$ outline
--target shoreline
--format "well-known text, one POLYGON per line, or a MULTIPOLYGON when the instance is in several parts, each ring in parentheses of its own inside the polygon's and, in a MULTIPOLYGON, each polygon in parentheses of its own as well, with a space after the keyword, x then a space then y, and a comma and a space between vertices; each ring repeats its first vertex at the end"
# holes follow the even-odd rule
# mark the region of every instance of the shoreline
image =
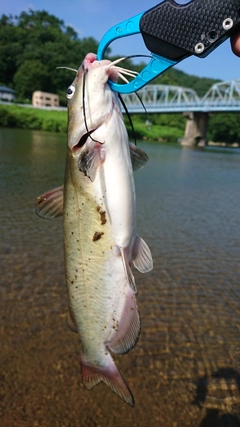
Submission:
MULTIPOLYGON (((67 108, 65 107, 54 108, 50 107, 38 108, 28 105, 5 102, 0 102, 0 127, 4 128, 32 130, 45 131, 55 133, 67 133, 67 108)), ((132 118, 134 131, 126 116, 124 116, 126 128, 130 139, 141 140, 145 142, 164 143, 173 143, 178 144, 183 136, 184 130, 175 126, 171 126, 171 116, 169 113, 169 124, 162 125, 157 123, 153 124, 143 120, 143 118, 138 115, 134 115, 132 118)), ((240 143, 236 142, 216 141, 209 140, 206 146, 215 147, 238 148, 240 147, 240 143)))
POLYGON ((207 145, 207 146, 214 147, 218 147, 235 148, 239 148, 240 146, 240 144, 236 142, 235 143, 219 142, 209 141, 207 145))

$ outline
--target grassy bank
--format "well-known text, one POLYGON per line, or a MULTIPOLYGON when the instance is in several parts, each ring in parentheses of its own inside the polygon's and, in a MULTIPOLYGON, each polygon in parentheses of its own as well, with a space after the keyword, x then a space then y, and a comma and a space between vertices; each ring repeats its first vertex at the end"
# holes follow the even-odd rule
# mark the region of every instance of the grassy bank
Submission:
POLYGON ((18 106, 13 104, 9 106, 2 104, 0 107, 0 126, 5 127, 25 129, 50 131, 55 132, 59 132, 63 133, 67 131, 67 112, 65 111, 45 110, 18 106))
MULTIPOLYGON (((0 104, 0 126, 5 127, 48 131, 64 133, 67 131, 67 112, 65 111, 45 110, 33 108, 23 107, 15 105, 8 105, 0 104)), ((174 142, 181 138, 184 132, 184 119, 181 115, 165 114, 159 115, 151 115, 150 120, 144 115, 133 115, 132 119, 134 127, 134 131, 136 139, 141 139, 165 142, 165 141, 174 142)), ((126 125, 130 138, 133 139, 134 135, 128 119, 124 114, 126 125)))
MULTIPOLYGON (((179 138, 183 137, 185 126, 185 119, 182 114, 173 114, 152 114, 148 116, 146 114, 136 115, 132 115, 131 118, 133 123, 136 139, 141 139, 157 141, 162 142, 177 142, 179 138)), ((134 136, 128 119, 125 114, 125 121, 128 132, 131 138, 135 137, 134 136)))
POLYGON ((136 139, 140 139, 152 141, 165 142, 177 142, 179 138, 183 137, 183 132, 178 128, 173 128, 169 126, 163 126, 156 124, 149 125, 138 120, 138 118, 133 119, 134 131, 133 133, 131 126, 127 122, 127 120, 125 120, 129 136, 132 139, 134 139, 134 132, 136 139))

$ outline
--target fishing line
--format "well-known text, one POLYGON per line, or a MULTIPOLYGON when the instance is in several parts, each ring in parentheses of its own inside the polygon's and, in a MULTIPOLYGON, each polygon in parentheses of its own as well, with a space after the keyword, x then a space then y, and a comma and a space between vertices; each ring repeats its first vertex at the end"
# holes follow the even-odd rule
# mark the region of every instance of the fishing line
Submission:
MULTIPOLYGON (((137 145, 136 139, 136 135, 132 120, 130 115, 127 109, 127 107, 120 93, 118 93, 119 98, 127 116, 131 126, 133 133, 133 134, 135 145, 137 145)), ((121 59, 124 60, 129 59, 137 57, 142 57, 151 58, 151 55, 135 54, 137 55, 130 55, 123 58, 121 59)), ((150 120, 150 118, 146 108, 140 96, 137 92, 134 92, 141 104, 149 120, 150 120)))
MULTIPOLYGON (((149 120, 150 120, 150 118, 145 106, 141 98, 137 92, 134 92, 141 104, 149 120)), ((141 57, 152 58, 152 56, 151 55, 147 55, 135 54, 137 55, 132 55, 125 57, 125 59, 129 59, 137 57, 141 57)))
POLYGON ((123 58, 125 59, 129 59, 137 57, 141 57, 152 58, 152 56, 150 55, 137 54, 135 55, 130 55, 123 58))
POLYGON ((150 120, 150 117, 146 108, 140 96, 136 91, 135 94, 140 102, 149 120, 150 120))
POLYGON ((87 123, 86 114, 85 103, 86 83, 87 69, 85 69, 84 65, 82 65, 83 69, 83 85, 82 98, 83 112, 84 122, 87 133, 91 140, 98 143, 103 144, 102 142, 98 141, 91 136, 91 133, 94 132, 95 129, 91 131, 89 131, 87 123))
POLYGON ((85 100, 85 94, 86 78, 87 71, 84 66, 85 65, 81 65, 83 66, 83 85, 82 98, 83 110, 83 114, 85 127, 87 131, 88 134, 89 132, 89 131, 86 118, 85 100))
MULTIPOLYGON (((150 55, 141 54, 137 54, 135 55, 131 55, 124 57, 120 58, 119 61, 120 62, 121 60, 132 59, 130 58, 141 57, 152 58, 152 56, 150 55)), ((118 60, 114 60, 113 63, 116 63, 114 62, 118 60)))
POLYGON ((122 105, 124 109, 131 126, 131 128, 133 132, 133 136, 135 145, 137 145, 136 138, 135 130, 133 124, 131 117, 128 110, 127 111, 127 107, 121 95, 120 94, 119 92, 118 95, 118 96, 122 105))

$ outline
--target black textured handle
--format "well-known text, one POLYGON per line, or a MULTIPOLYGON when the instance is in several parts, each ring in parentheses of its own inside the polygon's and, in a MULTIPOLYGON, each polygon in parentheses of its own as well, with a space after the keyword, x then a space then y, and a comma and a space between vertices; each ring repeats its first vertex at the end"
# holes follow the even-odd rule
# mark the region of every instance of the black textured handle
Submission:
POLYGON ((163 2, 144 13, 140 21, 140 30, 147 48, 152 52, 166 58, 178 61, 192 54, 202 57, 206 56, 234 32, 240 27, 240 0, 194 0, 184 5, 180 5, 173 0, 164 0, 163 2))

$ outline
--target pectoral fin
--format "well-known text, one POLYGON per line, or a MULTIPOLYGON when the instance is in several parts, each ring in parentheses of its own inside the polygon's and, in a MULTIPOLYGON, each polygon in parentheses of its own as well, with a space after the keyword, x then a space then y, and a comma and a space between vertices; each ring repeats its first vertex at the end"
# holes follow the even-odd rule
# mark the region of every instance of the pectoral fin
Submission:
POLYGON ((149 159, 146 153, 135 145, 131 143, 129 144, 131 160, 133 169, 133 171, 136 171, 142 168, 146 163, 149 159))
POLYGON ((38 216, 44 219, 50 219, 59 217, 63 215, 63 185, 58 187, 57 187, 46 192, 37 197, 36 203, 36 207, 35 211, 38 216))
POLYGON ((153 267, 153 262, 151 252, 148 246, 144 240, 138 235, 136 235, 134 243, 132 253, 132 260, 133 264, 139 271, 143 273, 151 271, 153 267))
POLYGON ((89 177, 89 179, 93 182, 95 179, 98 168, 100 165, 104 160, 104 150, 102 149, 100 144, 96 144, 92 146, 87 145, 80 155, 78 162, 78 164, 79 170, 83 172, 85 176, 89 177))

